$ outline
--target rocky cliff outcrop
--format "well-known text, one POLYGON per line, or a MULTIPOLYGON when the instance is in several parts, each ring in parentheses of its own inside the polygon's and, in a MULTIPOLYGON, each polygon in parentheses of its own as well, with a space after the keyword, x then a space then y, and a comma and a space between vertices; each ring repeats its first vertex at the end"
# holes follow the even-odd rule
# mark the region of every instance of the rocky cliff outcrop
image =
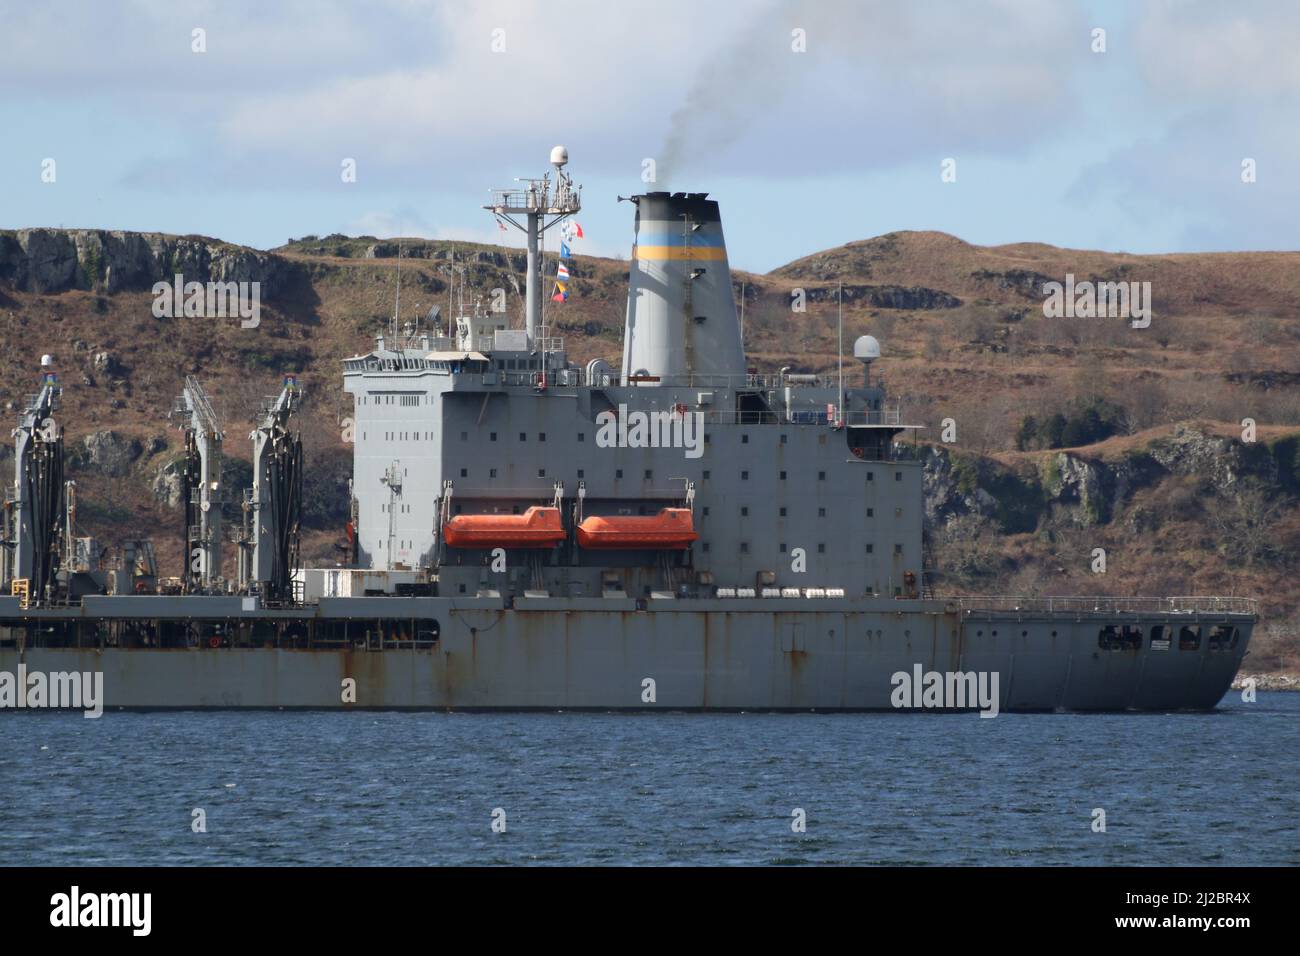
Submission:
POLYGON ((178 237, 161 234, 98 230, 26 229, 0 232, 0 282, 20 290, 38 293, 57 293, 72 289, 99 289, 107 293, 148 289, 157 281, 172 281, 177 273, 187 281, 260 282, 262 298, 273 298, 276 290, 307 275, 303 267, 280 256, 197 236, 178 237))
MULTIPOLYGON (((1045 453, 1037 461, 1036 470, 1025 468, 1012 469, 993 460, 939 446, 923 446, 916 453, 922 462, 925 516, 931 528, 939 528, 970 514, 995 520, 1004 534, 1033 530, 1048 521, 1083 527, 1109 523, 1124 511, 1136 492, 1174 476, 1194 478, 1219 493, 1232 495, 1245 486, 1261 487, 1277 495, 1293 495, 1300 490, 1300 457, 1295 439, 1274 443, 1248 443, 1215 435, 1193 425, 1177 425, 1172 434, 1110 459, 1063 450, 1045 453)), ((1152 526, 1156 517, 1145 512, 1128 516, 1134 529, 1152 526)))

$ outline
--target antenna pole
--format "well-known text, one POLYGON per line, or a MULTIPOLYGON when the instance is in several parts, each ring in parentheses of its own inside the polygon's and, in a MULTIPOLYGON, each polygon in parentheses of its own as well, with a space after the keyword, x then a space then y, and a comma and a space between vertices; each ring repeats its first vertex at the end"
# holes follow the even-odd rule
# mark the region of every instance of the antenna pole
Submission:
POLYGON ((746 283, 742 279, 742 291, 740 307, 740 331, 742 354, 744 351, 744 331, 745 295, 746 283))
POLYGON ((840 423, 845 420, 844 403, 843 358, 843 323, 842 300, 842 280, 838 283, 837 297, 838 319, 838 365, 839 393, 838 414, 840 423))
POLYGON ((401 240, 399 238, 399 245, 397 263, 397 282, 395 306, 392 327, 392 339, 396 348, 397 336, 400 311, 400 301, 401 281, 400 268, 402 248, 401 240))

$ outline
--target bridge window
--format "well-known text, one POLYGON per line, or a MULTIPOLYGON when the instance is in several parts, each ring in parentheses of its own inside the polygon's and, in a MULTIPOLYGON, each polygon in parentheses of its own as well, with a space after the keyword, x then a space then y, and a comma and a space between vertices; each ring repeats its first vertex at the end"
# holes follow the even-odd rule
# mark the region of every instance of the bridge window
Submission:
POLYGON ((874 472, 868 469, 867 476, 867 481, 874 481, 874 472))
POLYGON ((490 468, 489 473, 489 478, 497 478, 497 468, 490 468))
POLYGON ((702 476, 703 480, 709 480, 711 475, 710 470, 704 470, 702 476))
POLYGON ((1200 648, 1201 630, 1199 626, 1194 625, 1190 626, 1184 626, 1180 629, 1179 636, 1179 650, 1196 650, 1200 648))
POLYGON ((874 543, 866 543, 865 547, 866 553, 870 554, 874 553, 874 543))
POLYGON ((818 509, 818 517, 826 517, 826 509, 823 507, 818 509))
POLYGON ((749 546, 748 542, 740 542, 740 552, 745 554, 749 553, 749 546))
POLYGON ((748 433, 742 433, 742 444, 747 444, 749 441, 749 437, 748 433))
POLYGON ((787 480, 787 472, 783 470, 779 472, 779 479, 783 481, 787 480))
POLYGON ((826 471, 818 471, 818 480, 823 482, 826 478, 826 471))
POLYGON ((826 549, 824 543, 818 543, 818 553, 824 554, 826 549))
POLYGON ((527 440, 526 433, 521 432, 519 435, 519 442, 526 442, 527 440))
POLYGON ((900 543, 896 543, 894 546, 894 555, 901 555, 903 552, 903 545, 900 543))
POLYGON ((787 507, 780 507, 779 512, 779 517, 787 517, 787 507))
POLYGON ((787 544, 783 542, 779 544, 779 549, 780 553, 786 553, 787 549, 787 544))
POLYGON ((577 439, 579 443, 585 442, 585 433, 577 433, 577 439))
POLYGON ((616 479, 623 479, 623 469, 617 469, 615 474, 616 479))
POLYGON ((490 432, 490 441, 495 442, 497 441, 497 432, 490 432))
POLYGON ((1168 650, 1170 646, 1172 629, 1170 625, 1155 625, 1150 628, 1149 636, 1151 649, 1168 650))
POLYGON ((902 471, 895 471, 895 481, 902 481, 902 471))
POLYGON ((866 516, 869 518, 874 516, 874 508, 868 507, 866 510, 866 516))
POLYGON ((780 444, 787 444, 787 440, 788 436, 785 434, 780 434, 780 444))
POLYGON ((583 479, 585 476, 585 469, 579 469, 577 473, 578 479, 583 479))
POLYGON ((646 469, 644 472, 644 480, 651 480, 653 476, 653 471, 650 469, 646 469))
POLYGON ((740 512, 742 517, 748 516, 749 510, 747 506, 741 506, 740 512))
POLYGON ((460 471, 460 477, 464 478, 468 476, 468 470, 463 468, 460 471))
POLYGON ((538 477, 543 479, 546 475, 545 469, 538 469, 538 477))
POLYGON ((542 431, 539 435, 539 442, 546 442, 546 433, 542 431))
POLYGON ((742 470, 741 475, 741 480, 749 480, 749 472, 746 470, 742 470))

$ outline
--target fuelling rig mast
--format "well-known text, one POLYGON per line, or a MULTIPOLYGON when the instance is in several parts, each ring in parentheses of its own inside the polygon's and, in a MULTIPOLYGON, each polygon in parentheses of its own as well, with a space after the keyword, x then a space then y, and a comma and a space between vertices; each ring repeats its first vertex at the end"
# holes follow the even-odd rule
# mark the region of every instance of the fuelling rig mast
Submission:
POLYGON ((302 480, 302 448, 300 435, 289 431, 290 417, 302 399, 295 376, 286 376, 280 396, 265 405, 260 422, 250 436, 253 443, 253 487, 244 501, 244 528, 240 540, 240 588, 247 593, 256 584, 265 602, 277 604, 294 603, 293 574, 298 565, 302 480))
POLYGON ((187 376, 174 413, 184 416, 185 455, 182 471, 182 493, 185 517, 184 552, 186 563, 181 587, 186 594, 208 592, 221 587, 221 545, 223 492, 220 484, 223 434, 208 397, 199 382, 192 376, 187 376))
POLYGON ((40 393, 31 396, 15 430, 15 482, 3 505, 3 545, 0 549, 0 578, 7 592, 20 596, 27 605, 47 605, 54 602, 63 541, 63 525, 65 518, 64 452, 62 431, 51 415, 60 408, 61 391, 50 354, 41 358, 43 380, 40 393))

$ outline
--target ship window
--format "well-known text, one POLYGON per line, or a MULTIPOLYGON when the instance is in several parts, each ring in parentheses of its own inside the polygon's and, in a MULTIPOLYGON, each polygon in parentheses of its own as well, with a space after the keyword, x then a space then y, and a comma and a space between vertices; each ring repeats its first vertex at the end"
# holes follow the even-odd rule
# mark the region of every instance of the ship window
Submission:
POLYGON ((780 553, 786 553, 787 549, 786 543, 782 542, 779 546, 780 553))
POLYGON ((901 555, 903 552, 903 547, 901 543, 896 543, 894 546, 894 555, 901 555))
POLYGON ((746 506, 742 506, 740 510, 741 516, 749 516, 749 508, 746 506))
POLYGON ((901 597, 902 594, 901 587, 897 586, 894 589, 894 597, 901 597))
POLYGON ((583 479, 585 476, 585 470, 579 469, 576 476, 580 479, 583 479))
POLYGON ((895 512, 897 517, 903 517, 903 507, 896 507, 895 512))
POLYGON ((546 433, 542 432, 543 433, 539 433, 539 441, 541 442, 545 442, 546 440, 546 433))
POLYGON ((1199 626, 1184 626, 1180 629, 1179 638, 1179 650, 1197 650, 1200 646, 1200 639, 1201 635, 1199 626))
POLYGON ((1171 633, 1171 626, 1167 625, 1155 625, 1150 628, 1150 643, 1153 647, 1161 641, 1164 645, 1164 649, 1168 649, 1171 633))
POLYGON ((747 444, 749 441, 749 437, 748 433, 742 433, 742 444, 747 444))
POLYGON ((874 481, 874 472, 870 470, 867 473, 867 481, 874 481))
POLYGON ((705 505, 702 509, 702 516, 707 517, 710 512, 710 507, 705 505))
POLYGON ((1213 650, 1221 650, 1235 647, 1237 643, 1239 634, 1238 629, 1227 625, 1217 625, 1212 628, 1208 637, 1208 649, 1213 650))
POLYGON ((644 472, 644 480, 651 480, 653 476, 653 471, 647 468, 644 472))
POLYGON ((577 438, 578 442, 585 442, 585 433, 578 433, 577 438))
POLYGON ((643 505, 638 506, 638 515, 644 516, 646 513, 646 507, 643 505))
POLYGON ((705 554, 710 551, 710 542, 704 542, 702 546, 702 550, 705 554))
POLYGON ((460 471, 460 477, 464 478, 468 476, 467 469, 462 468, 460 471))
POLYGON ((748 542, 740 542, 740 553, 749 553, 749 546, 748 542))
POLYGON ((741 475, 741 480, 749 480, 749 472, 746 470, 742 470, 741 475))
POLYGON ((515 504, 512 508, 512 514, 516 515, 520 514, 520 506, 515 504))
POLYGON ((895 481, 902 481, 902 471, 895 471, 895 481))
POLYGON ((818 509, 818 517, 826 517, 826 510, 824 507, 818 509))
POLYGON ((704 444, 711 444, 711 435, 707 433, 704 436, 704 444))
POLYGON ((710 470, 703 470, 703 480, 709 480, 711 475, 710 470))
POLYGON ((866 553, 870 554, 874 552, 874 543, 868 543, 865 545, 866 553))
POLYGON ((1098 648, 1109 650, 1136 650, 1141 645, 1142 633, 1140 626, 1130 625, 1106 625, 1099 630, 1098 648))
POLYGON ((490 441, 494 442, 497 441, 497 432, 490 432, 490 441))
POLYGON ((492 467, 489 471, 489 478, 497 478, 497 469, 492 467))
POLYGON ((462 513, 462 505, 456 504, 454 507, 455 513, 458 514, 462 513))
POLYGON ((818 543, 818 553, 825 553, 825 543, 818 543))
POLYGON ((784 434, 780 434, 780 444, 787 444, 788 435, 784 434))
POLYGON ((617 469, 615 475, 616 479, 623 479, 623 469, 617 469))
POLYGON ((787 472, 783 470, 779 472, 779 478, 783 481, 787 479, 787 472))
POLYGON ((538 469, 538 477, 543 479, 546 475, 545 469, 538 469))
POLYGON ((459 584, 459 593, 463 594, 466 593, 466 585, 462 583, 463 584, 459 584))
POLYGON ((779 510, 779 517, 787 517, 787 508, 782 506, 779 510))
POLYGON ((818 481, 824 481, 826 477, 826 471, 818 471, 818 481))
POLYGON ((874 517, 874 508, 868 507, 866 510, 866 516, 870 518, 870 517, 874 517))
POLYGON ((526 433, 521 432, 519 435, 519 442, 526 442, 527 440, 526 433))

